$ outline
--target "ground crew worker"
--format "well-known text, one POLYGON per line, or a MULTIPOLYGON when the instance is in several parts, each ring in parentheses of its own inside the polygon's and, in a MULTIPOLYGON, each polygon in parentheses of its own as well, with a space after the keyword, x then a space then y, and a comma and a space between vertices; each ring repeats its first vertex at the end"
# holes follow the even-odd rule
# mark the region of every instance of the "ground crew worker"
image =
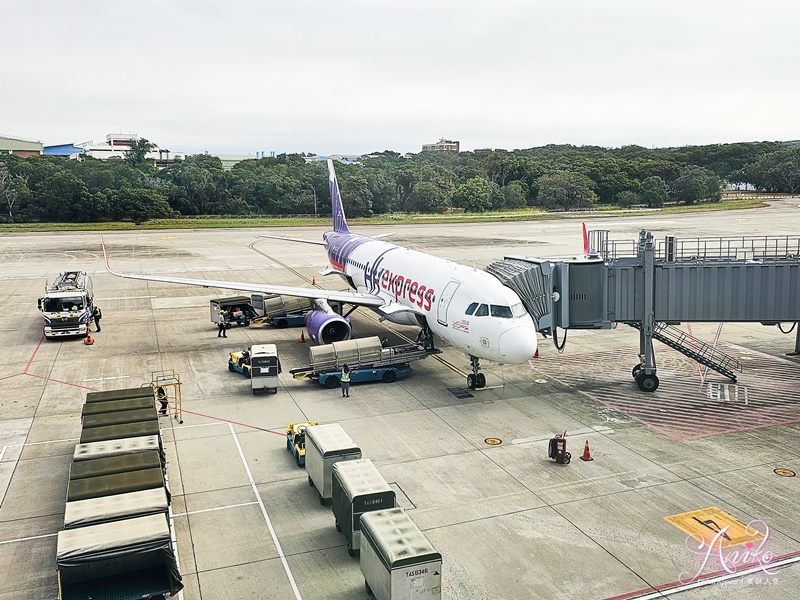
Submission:
POLYGON ((102 313, 99 306, 95 305, 92 312, 92 317, 95 323, 97 332, 101 332, 100 321, 102 317, 102 313))
POLYGON ((350 373, 350 369, 348 364, 344 364, 342 370, 340 378, 341 384, 342 393, 342 397, 349 397, 350 380, 351 378, 350 373))
POLYGON ((159 413, 166 416, 168 404, 167 395, 163 387, 159 386, 156 390, 156 398, 160 404, 160 408, 159 413))
POLYGON ((225 312, 224 310, 219 310, 218 325, 219 330, 218 333, 218 337, 227 337, 226 325, 225 312))

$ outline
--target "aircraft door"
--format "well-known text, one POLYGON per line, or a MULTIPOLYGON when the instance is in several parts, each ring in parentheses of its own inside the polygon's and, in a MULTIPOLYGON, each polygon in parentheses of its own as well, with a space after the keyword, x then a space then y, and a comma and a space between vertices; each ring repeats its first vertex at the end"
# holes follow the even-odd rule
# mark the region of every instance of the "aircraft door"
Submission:
POLYGON ((442 325, 446 327, 448 326, 447 313, 448 307, 456 291, 461 283, 454 281, 449 282, 440 296, 437 309, 437 321, 442 325))

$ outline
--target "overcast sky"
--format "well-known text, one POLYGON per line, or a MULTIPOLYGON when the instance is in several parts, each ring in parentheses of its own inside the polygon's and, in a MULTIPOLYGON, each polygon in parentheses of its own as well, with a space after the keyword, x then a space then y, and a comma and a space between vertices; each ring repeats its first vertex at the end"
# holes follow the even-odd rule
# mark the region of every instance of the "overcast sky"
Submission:
POLYGON ((442 137, 461 141, 461 148, 527 148, 546 144, 666 146, 800 138, 800 4, 796 0, 722 1, 498 0, 483 2, 468 0, 247 0, 5 1, 0 12, 0 134, 41 140, 45 145, 103 140, 109 132, 133 132, 171 151, 249 154, 259 151, 359 154, 382 150, 414 152, 442 137))

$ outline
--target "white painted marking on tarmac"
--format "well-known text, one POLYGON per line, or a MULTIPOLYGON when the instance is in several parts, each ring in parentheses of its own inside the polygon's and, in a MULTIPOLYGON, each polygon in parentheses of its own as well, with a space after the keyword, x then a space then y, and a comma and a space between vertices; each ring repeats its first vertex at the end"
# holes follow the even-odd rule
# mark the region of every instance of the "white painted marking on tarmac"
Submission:
POLYGON ((666 589, 640 596, 636 596, 636 600, 655 600, 678 593, 723 582, 729 580, 755 574, 765 573, 767 569, 774 569, 789 565, 800 561, 800 556, 795 556, 783 560, 757 565, 747 569, 714 577, 677 586, 673 588, 666 589))
POLYGON ((233 508, 253 505, 258 504, 257 500, 252 502, 242 503, 238 504, 216 507, 213 508, 190 511, 183 513, 177 513, 172 516, 179 517, 202 513, 215 511, 228 509, 233 508))
POLYGON ((9 446, 4 446, 1 452, 0 453, 0 462, 2 462, 4 455, 8 447, 9 446))
POLYGON ((19 538, 10 540, 0 541, 0 545, 27 541, 44 538, 52 537, 57 536, 57 532, 52 534, 46 534, 37 536, 33 536, 24 538, 19 538))
POLYGON ((229 423, 229 428, 238 450, 242 462, 245 469, 252 488, 256 496, 258 504, 264 517, 272 538, 275 545, 281 561, 297 600, 302 600, 300 593, 285 556, 263 502, 243 453, 241 446, 232 424, 229 423))
POLYGON ((178 429, 181 430, 190 428, 207 427, 211 426, 228 425, 228 422, 211 422, 213 423, 208 423, 189 425, 183 425, 178 429))
POLYGON ((83 382, 102 381, 111 380, 124 379, 132 377, 128 375, 124 376, 109 377, 85 379, 81 381, 83 382))
POLYGON ((80 438, 69 438, 65 439, 60 439, 35 442, 19 444, 11 444, 6 447, 28 446, 55 443, 74 441, 78 441, 80 438))
POLYGON ((112 297, 108 297, 102 298, 102 302, 109 301, 139 299, 147 299, 159 297, 152 295, 143 295, 141 296, 130 296, 112 297))

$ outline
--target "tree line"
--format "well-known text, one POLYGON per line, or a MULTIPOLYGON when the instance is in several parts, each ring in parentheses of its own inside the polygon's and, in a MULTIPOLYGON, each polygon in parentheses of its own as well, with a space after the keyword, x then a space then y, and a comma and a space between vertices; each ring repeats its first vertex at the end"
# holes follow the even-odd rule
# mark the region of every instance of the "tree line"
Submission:
MULTIPOLYGON (((757 142, 651 149, 633 145, 613 149, 591 146, 551 145, 515 151, 493 150, 455 153, 424 152, 406 157, 388 150, 363 156, 358 164, 336 164, 345 211, 354 218, 391 213, 438 213, 456 209, 471 212, 518 210, 529 207, 567 211, 597 204, 658 207, 671 200, 688 204, 720 201, 723 183, 750 185, 759 191, 796 193, 800 188, 800 148, 784 142, 757 142)), ((159 171, 145 156, 155 144, 140 138, 124 159, 99 160, 88 157, 77 160, 48 156, 0 155, 0 222, 88 222, 130 220, 139 223, 149 219, 197 215, 329 215, 331 210, 325 162, 308 162, 298 153, 242 161, 226 171, 219 158, 204 154, 188 156, 159 171)))

